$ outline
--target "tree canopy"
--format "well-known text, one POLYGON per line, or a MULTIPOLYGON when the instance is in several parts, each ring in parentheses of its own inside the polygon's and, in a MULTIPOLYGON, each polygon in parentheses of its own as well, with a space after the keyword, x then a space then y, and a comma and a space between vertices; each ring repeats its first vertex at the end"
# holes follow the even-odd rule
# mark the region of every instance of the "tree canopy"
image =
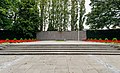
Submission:
POLYGON ((84 17, 85 11, 85 0, 81 0, 78 2, 79 0, 0 0, 0 31, 1 29, 6 30, 11 30, 16 31, 22 33, 26 34, 24 35, 28 35, 32 36, 31 33, 31 32, 44 31, 68 31, 68 29, 72 31, 77 31, 78 29, 78 27, 80 28, 79 30, 82 30, 83 28, 84 17), (78 9, 80 9, 80 15, 78 18, 78 9), (78 25, 77 22, 79 22, 79 26, 78 25), (79 3, 79 5, 77 4, 79 3))
POLYGON ((13 24, 12 30, 19 31, 22 33, 26 34, 24 35, 28 35, 33 36, 29 33, 31 32, 35 32, 38 31, 39 24, 40 22, 39 11, 37 6, 37 2, 34 0, 22 0, 16 4, 18 4, 18 7, 16 9, 17 11, 15 13, 14 19, 15 17, 13 24))
POLYGON ((91 0, 91 4, 90 4, 92 8, 92 11, 91 12, 87 14, 87 23, 86 24, 90 26, 91 29, 103 29, 105 27, 108 29, 113 28, 117 28, 118 27, 119 29, 120 25, 120 0, 91 0))
POLYGON ((10 5, 10 1, 6 0, 0 0, 0 29, 8 29, 10 26, 12 22, 11 18, 10 5))

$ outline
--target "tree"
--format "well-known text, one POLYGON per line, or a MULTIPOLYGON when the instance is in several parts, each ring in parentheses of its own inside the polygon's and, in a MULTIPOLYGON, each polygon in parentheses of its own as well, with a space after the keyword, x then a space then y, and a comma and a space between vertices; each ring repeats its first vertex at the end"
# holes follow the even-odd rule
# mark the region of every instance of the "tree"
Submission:
POLYGON ((84 28, 83 24, 85 20, 85 11, 86 13, 85 4, 85 0, 81 0, 80 7, 80 11, 79 24, 79 30, 83 30, 84 28))
POLYGON ((77 16, 78 18, 78 7, 77 0, 71 0, 72 5, 70 6, 72 6, 71 9, 71 31, 75 31, 78 30, 77 21, 78 21, 77 16))
POLYGON ((85 0, 80 0, 80 7, 78 7, 78 0, 0 0, 0 29, 17 31, 26 35, 31 35, 32 32, 41 31, 46 31, 46 28, 49 31, 68 31, 68 28, 72 27, 71 28, 72 31, 76 31, 78 30, 78 26, 77 22, 79 21, 80 24, 79 25, 80 30, 84 29, 83 28, 84 17, 85 9, 84 3, 85 5, 85 0), (78 17, 78 9, 80 9, 80 17, 78 17), (80 20, 77 19, 79 18, 80 20))
POLYGON ((120 3, 120 0, 98 0, 94 1, 96 0, 91 0, 91 4, 90 4, 92 7, 92 11, 88 14, 87 15, 88 19, 87 17, 87 23, 86 24, 90 26, 91 29, 103 29, 105 27, 108 29, 113 28, 120 27, 120 19, 119 21, 120 15, 120 5, 119 7, 120 3))
MULTIPOLYGON (((55 31, 56 30, 55 26, 56 27, 55 25, 57 25, 56 20, 57 20, 55 11, 56 9, 56 6, 57 0, 49 0, 49 4, 48 7, 49 5, 48 9, 49 13, 47 14, 49 14, 48 19, 48 23, 49 21, 48 25, 48 29, 46 30, 51 31, 55 31)), ((56 12, 57 12, 58 11, 56 11, 56 12)))
POLYGON ((59 9, 58 7, 58 13, 55 14, 57 14, 57 18, 58 24, 56 25, 58 25, 57 29, 59 30, 57 31, 67 31, 68 29, 68 22, 69 18, 68 5, 68 0, 59 0, 59 7, 58 5, 59 9))
POLYGON ((49 0, 49 10, 48 8, 49 14, 49 22, 48 31, 67 31, 68 27, 69 14, 68 13, 68 0, 51 0, 51 3, 49 0))
POLYGON ((26 35, 32 37, 32 33, 38 31, 38 28, 40 23, 39 10, 38 12, 37 2, 34 0, 22 0, 17 4, 19 5, 17 9, 18 11, 16 14, 17 17, 14 19, 16 19, 13 24, 12 30, 17 31, 26 35))
POLYGON ((85 0, 80 0, 80 2, 78 2, 79 0, 71 0, 72 4, 71 6, 73 7, 71 8, 71 30, 74 31, 78 30, 78 27, 79 27, 79 30, 83 30, 84 27, 83 24, 85 20, 85 16, 84 15, 85 14, 85 0), (77 20, 79 22, 79 26, 78 26, 78 24, 77 24, 77 20), (80 10, 80 12, 78 12, 78 9, 80 10), (78 7, 78 3, 80 4, 78 7), (78 17, 78 13, 79 13, 79 17, 78 17), (79 20, 78 19, 79 18, 79 20), (80 6, 80 7, 79 6, 80 6))
POLYGON ((47 7, 48 9, 48 4, 47 3, 49 2, 46 2, 51 0, 38 0, 39 2, 38 1, 39 5, 39 13, 41 18, 40 19, 40 31, 42 31, 46 29, 46 21, 48 17, 47 16, 48 12, 47 7))
POLYGON ((12 21, 11 16, 10 13, 11 15, 10 10, 10 1, 8 0, 0 0, 0 29, 9 29, 10 25, 11 27, 12 21))

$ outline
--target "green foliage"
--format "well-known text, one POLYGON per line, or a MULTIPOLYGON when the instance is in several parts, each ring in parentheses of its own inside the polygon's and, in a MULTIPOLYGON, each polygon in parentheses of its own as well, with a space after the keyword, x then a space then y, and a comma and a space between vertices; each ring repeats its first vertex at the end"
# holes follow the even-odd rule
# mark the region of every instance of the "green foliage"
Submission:
POLYGON ((9 40, 7 37, 6 40, 9 40))
POLYGON ((117 41, 117 38, 113 38, 112 41, 117 41))
POLYGON ((27 40, 27 38, 23 39, 26 40, 27 40))
POLYGON ((23 38, 20 38, 20 40, 23 40, 23 38))
POLYGON ((97 40, 97 38, 94 38, 94 40, 97 40))
POLYGON ((48 16, 49 22, 48 31, 67 31, 68 29, 68 24, 69 20, 68 22, 69 18, 69 12, 70 14, 68 6, 70 5, 68 3, 70 2, 67 0, 51 0, 52 2, 52 4, 48 1, 49 6, 48 4, 49 7, 48 8, 49 14, 48 12, 49 15, 48 16))
POLYGON ((93 40, 91 37, 90 40, 93 40))
POLYGON ((10 9, 10 1, 8 0, 0 0, 0 29, 8 29, 12 26, 10 26, 12 23, 12 21, 10 9))
POLYGON ((33 37, 32 40, 35 40, 33 37))
POLYGON ((33 36, 32 33, 38 31, 38 28, 40 25, 39 26, 40 22, 39 11, 38 6, 37 8, 38 2, 35 0, 0 0, 0 29, 9 30, 11 30, 19 32, 25 34, 22 36, 26 35, 24 36, 28 36, 32 37, 33 36))
POLYGON ((0 31, 1 29, 6 30, 12 30, 25 35, 22 36, 29 36, 30 38, 34 36, 33 35, 32 33, 34 33, 38 31, 46 31, 46 28, 49 31, 68 31, 68 28, 71 28, 72 31, 77 31, 78 29, 78 27, 80 28, 79 30, 82 30, 83 28, 83 24, 85 17, 84 18, 85 10, 85 0, 81 0, 80 3, 79 7, 78 4, 78 0, 0 0, 0 31), (80 9, 80 15, 78 18, 78 9, 80 9), (78 25, 77 22, 79 22, 79 26, 78 25), (78 19, 79 17, 79 21, 78 19))
POLYGON ((77 6, 78 8, 77 1, 78 0, 71 0, 72 2, 72 3, 71 7, 72 5, 71 10, 71 30, 74 31, 78 30, 77 19, 78 21, 77 17, 78 19, 78 10, 77 6))
POLYGON ((39 18, 40 20, 39 13, 39 12, 37 8, 37 4, 36 4, 35 0, 20 0, 22 1, 18 3, 18 11, 16 15, 20 17, 16 18, 16 20, 13 25, 13 30, 19 31, 20 32, 28 36, 32 37, 32 32, 34 32, 38 31, 39 23, 40 23, 39 18))
POLYGON ((88 19, 87 17, 87 23, 86 24, 90 26, 91 29, 103 29, 105 27, 108 29, 113 28, 120 27, 120 19, 119 21, 120 17, 120 9, 119 4, 120 6, 120 0, 91 0, 91 4, 90 4, 92 7, 92 11, 89 13, 87 15, 88 19))
POLYGON ((105 40, 108 40, 108 38, 105 38, 105 40))
POLYGON ((79 24, 79 30, 83 30, 84 28, 83 24, 85 20, 85 16, 84 15, 86 11, 85 6, 85 0, 82 0, 80 4, 80 15, 79 19, 80 17, 79 24))
POLYGON ((86 39, 89 40, 90 40, 90 38, 86 39))
POLYGON ((17 40, 15 37, 13 40, 17 40))
POLYGON ((102 40, 100 37, 99 40, 102 40))

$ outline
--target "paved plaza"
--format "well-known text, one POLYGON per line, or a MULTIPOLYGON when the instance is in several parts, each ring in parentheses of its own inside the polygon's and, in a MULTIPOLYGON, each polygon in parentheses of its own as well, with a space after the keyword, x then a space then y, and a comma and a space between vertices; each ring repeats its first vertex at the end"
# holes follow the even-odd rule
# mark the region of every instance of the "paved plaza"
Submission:
POLYGON ((97 55, 72 55, 74 56, 70 55, 69 56, 61 55, 56 56, 54 55, 49 56, 47 55, 37 55, 33 56, 35 55, 29 56, 31 55, 27 56, 28 55, 20 56, 16 56, 12 55, 14 56, 0 56, 0 73, 120 73, 120 56, 118 55, 102 55, 104 56, 100 55, 99 56, 97 55))
MULTIPOLYGON (((120 73, 120 55, 0 55, 0 73, 120 73)), ((66 42, 62 42, 50 41, 48 42, 44 41, 42 42, 26 43, 21 43, 24 44, 40 44, 51 43, 51 42, 55 44, 63 43, 64 44, 68 43, 73 44, 81 43, 85 44, 86 43, 92 44, 89 42, 74 42, 70 41, 65 43, 66 42)), ((95 43, 98 44, 102 44, 100 43, 95 43)))

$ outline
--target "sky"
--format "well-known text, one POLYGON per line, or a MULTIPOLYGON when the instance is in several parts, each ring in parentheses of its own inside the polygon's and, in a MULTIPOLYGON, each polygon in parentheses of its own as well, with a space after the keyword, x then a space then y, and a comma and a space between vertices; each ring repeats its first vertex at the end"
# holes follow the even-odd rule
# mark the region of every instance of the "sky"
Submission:
MULTIPOLYGON (((91 11, 91 8, 89 4, 90 4, 90 0, 85 0, 86 2, 85 2, 86 14, 89 13, 91 11)), ((85 25, 85 23, 84 23, 84 29, 89 29, 89 27, 85 25)), ((86 22, 86 21, 85 21, 86 22)))
POLYGON ((86 2, 85 1, 86 13, 87 13, 91 11, 91 7, 89 6, 90 2, 90 0, 85 0, 86 2))

